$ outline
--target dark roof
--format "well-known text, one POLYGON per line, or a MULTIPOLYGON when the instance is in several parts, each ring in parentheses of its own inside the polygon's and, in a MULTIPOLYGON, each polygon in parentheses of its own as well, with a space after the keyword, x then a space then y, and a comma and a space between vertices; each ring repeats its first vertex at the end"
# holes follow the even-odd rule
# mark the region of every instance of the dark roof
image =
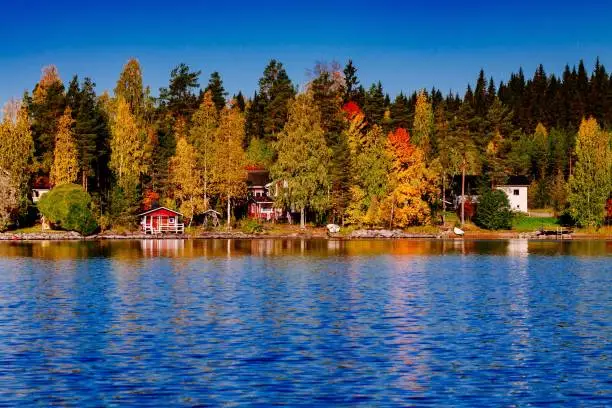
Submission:
POLYGON ((499 184, 501 185, 514 186, 529 186, 530 184, 527 177, 525 176, 510 176, 505 183, 499 184))
POLYGON ((50 184, 49 177, 45 176, 38 176, 36 178, 32 184, 32 188, 35 189, 49 189, 51 188, 50 184))
POLYGON ((249 199, 257 203, 273 203, 273 199, 267 196, 253 196, 249 199))
MULTIPOLYGON (((471 194, 467 192, 469 191, 474 192, 479 189, 483 184, 485 179, 480 175, 465 175, 465 182, 466 194, 471 194)), ((525 176, 508 176, 505 182, 497 184, 500 186, 530 186, 529 179, 525 176)), ((455 175, 449 183, 448 187, 454 191, 461 191, 462 175, 455 175)))
POLYGON ((263 169, 261 170, 251 170, 247 172, 247 186, 265 186, 270 181, 269 176, 269 171, 263 169))

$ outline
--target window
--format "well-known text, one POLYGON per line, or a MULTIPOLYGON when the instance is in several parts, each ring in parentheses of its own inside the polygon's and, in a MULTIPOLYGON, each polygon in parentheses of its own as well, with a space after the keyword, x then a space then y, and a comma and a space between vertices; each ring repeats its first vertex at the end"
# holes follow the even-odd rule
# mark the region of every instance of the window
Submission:
POLYGON ((513 195, 515 196, 519 196, 519 191, 518 189, 514 189, 513 191, 513 195))
POLYGON ((174 217, 170 217, 169 219, 169 223, 172 224, 175 222, 175 218, 174 217))

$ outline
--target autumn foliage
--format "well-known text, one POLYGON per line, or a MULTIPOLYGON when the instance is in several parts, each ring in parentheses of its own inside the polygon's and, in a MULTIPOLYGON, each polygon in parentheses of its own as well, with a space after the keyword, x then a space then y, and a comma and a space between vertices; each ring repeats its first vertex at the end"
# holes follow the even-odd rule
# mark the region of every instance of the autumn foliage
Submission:
POLYGON ((431 216, 431 207, 438 195, 438 170, 434 167, 427 165, 423 150, 411 144, 409 132, 401 127, 388 135, 387 149, 392 162, 392 170, 389 174, 390 193, 383 202, 381 211, 387 218, 390 227, 404 227, 428 223, 431 216))
POLYGON ((356 116, 364 113, 362 112, 361 108, 354 102, 350 101, 343 105, 342 110, 347 116, 348 119, 351 120, 356 116))

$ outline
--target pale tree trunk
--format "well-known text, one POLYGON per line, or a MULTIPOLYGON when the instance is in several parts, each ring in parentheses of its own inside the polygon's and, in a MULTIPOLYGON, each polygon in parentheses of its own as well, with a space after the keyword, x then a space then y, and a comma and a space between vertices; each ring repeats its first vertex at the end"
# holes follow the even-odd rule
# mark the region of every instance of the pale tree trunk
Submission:
POLYGON ((191 215, 188 227, 191 227, 194 215, 194 211, 193 196, 192 196, 190 200, 191 208, 191 215))
POLYGON ((445 216, 446 208, 445 189, 445 174, 443 174, 443 193, 442 191, 443 199, 443 210, 442 219, 444 225, 445 223, 445 216))
POLYGON ((462 198, 461 209, 461 223, 462 227, 465 221, 465 166, 465 158, 462 164, 462 189, 461 194, 462 198))
POLYGON ((207 183, 208 179, 207 166, 207 156, 205 153, 204 158, 204 200, 206 208, 207 211, 209 209, 208 205, 207 192, 207 183))
POLYGON ((301 229, 305 229, 305 211, 303 207, 302 207, 300 211, 300 227, 301 229))
POLYGON ((84 169, 82 172, 82 186, 85 191, 87 191, 88 190, 87 179, 86 171, 84 169))
POLYGON ((230 221, 231 223, 231 197, 228 193, 227 211, 227 229, 230 230, 231 228, 230 221))

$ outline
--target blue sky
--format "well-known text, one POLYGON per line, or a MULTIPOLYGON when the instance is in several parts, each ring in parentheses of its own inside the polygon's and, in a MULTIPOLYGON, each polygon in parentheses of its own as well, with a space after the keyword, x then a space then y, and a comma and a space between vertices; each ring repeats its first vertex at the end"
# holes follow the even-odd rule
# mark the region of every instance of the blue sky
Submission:
POLYGON ((113 88, 122 66, 129 57, 137 57, 142 63, 145 84, 150 85, 156 95, 158 87, 167 85, 170 70, 181 61, 203 72, 201 83, 205 83, 211 71, 219 71, 229 92, 243 91, 251 95, 268 60, 274 58, 283 61, 294 83, 303 84, 307 79, 306 71, 318 61, 339 61, 342 65, 351 57, 358 68, 361 81, 366 86, 380 79, 389 94, 435 86, 443 90, 464 92, 467 82, 474 82, 480 67, 499 82, 521 66, 530 75, 541 62, 548 72, 560 72, 566 63, 574 66, 582 57, 590 70, 597 55, 612 70, 612 31, 609 27, 612 5, 604 1, 574 2, 542 0, 535 5, 528 1, 516 0, 506 5, 483 1, 372 1, 330 2, 315 0, 299 5, 286 1, 241 1, 219 2, 180 0, 173 1, 108 0, 104 2, 42 1, 13 0, 1 6, 0 17, 0 103, 18 96, 35 85, 43 65, 56 64, 65 82, 75 73, 93 78, 99 91, 113 88))

